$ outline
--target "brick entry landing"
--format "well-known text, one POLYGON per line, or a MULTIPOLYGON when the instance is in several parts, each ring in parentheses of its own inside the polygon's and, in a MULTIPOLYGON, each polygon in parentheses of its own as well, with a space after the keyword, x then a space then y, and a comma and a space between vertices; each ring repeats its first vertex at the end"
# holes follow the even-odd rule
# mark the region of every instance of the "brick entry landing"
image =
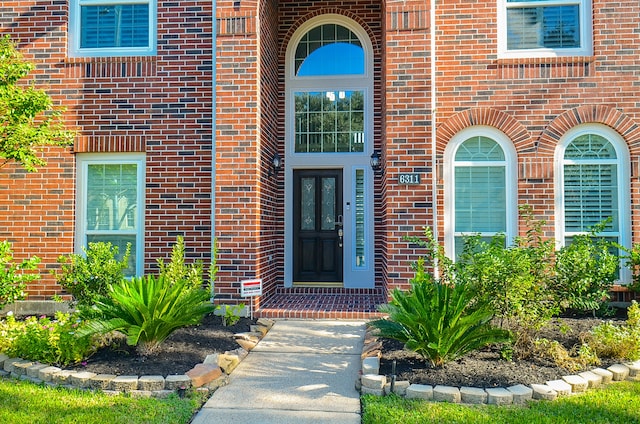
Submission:
POLYGON ((276 290, 276 293, 262 298, 260 307, 255 313, 255 317, 274 318, 341 319, 369 319, 380 316, 376 306, 387 302, 387 298, 382 289, 360 290, 309 288, 297 288, 287 289, 281 288, 276 290))

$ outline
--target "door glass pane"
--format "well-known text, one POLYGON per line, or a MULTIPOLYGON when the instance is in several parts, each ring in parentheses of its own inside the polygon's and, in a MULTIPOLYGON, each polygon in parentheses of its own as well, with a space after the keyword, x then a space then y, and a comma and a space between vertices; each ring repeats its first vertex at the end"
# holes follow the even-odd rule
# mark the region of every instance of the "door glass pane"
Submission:
POLYGON ((86 211, 87 223, 87 230, 135 230, 138 210, 137 203, 137 164, 97 164, 88 166, 87 181, 87 207, 86 211))
POLYGON ((365 139, 364 134, 364 91, 324 91, 320 92, 295 92, 295 153, 312 153, 319 152, 326 153, 363 152, 365 139))
POLYGON ((322 180, 322 188, 321 211, 322 218, 321 229, 324 230, 335 230, 336 206, 336 179, 333 177, 324 177, 322 180))
POLYGON ((355 206, 355 255, 356 261, 355 263, 356 267, 365 267, 365 196, 364 173, 363 169, 356 169, 355 206))
POLYGON ((307 230, 311 231, 315 230, 315 223, 316 219, 315 214, 315 178, 301 178, 301 230, 307 230))

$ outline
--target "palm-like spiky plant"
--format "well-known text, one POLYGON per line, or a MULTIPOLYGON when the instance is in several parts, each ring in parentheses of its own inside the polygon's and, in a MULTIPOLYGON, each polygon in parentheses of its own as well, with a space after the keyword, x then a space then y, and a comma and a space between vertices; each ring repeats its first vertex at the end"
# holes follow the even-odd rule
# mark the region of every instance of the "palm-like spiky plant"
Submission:
POLYGON ((393 339, 403 342, 406 348, 416 352, 436 366, 440 366, 449 361, 454 360, 470 352, 481 348, 489 344, 507 342, 510 338, 509 332, 490 326, 493 312, 489 304, 479 302, 468 284, 455 284, 451 282, 436 281, 432 276, 424 271, 424 260, 419 260, 416 267, 417 273, 410 290, 406 291, 395 289, 392 293, 391 302, 380 307, 381 312, 388 314, 388 318, 375 320, 370 324, 378 329, 381 337, 393 339))
POLYGON ((210 301, 211 293, 201 287, 193 287, 187 279, 171 281, 163 277, 146 276, 146 278, 138 277, 109 286, 107 296, 103 297, 95 304, 100 311, 101 318, 87 322, 83 329, 77 332, 80 337, 98 333, 103 334, 117 330, 126 334, 128 345, 135 346, 141 355, 148 355, 175 330, 182 327, 198 324, 204 316, 214 310, 214 306, 210 301))

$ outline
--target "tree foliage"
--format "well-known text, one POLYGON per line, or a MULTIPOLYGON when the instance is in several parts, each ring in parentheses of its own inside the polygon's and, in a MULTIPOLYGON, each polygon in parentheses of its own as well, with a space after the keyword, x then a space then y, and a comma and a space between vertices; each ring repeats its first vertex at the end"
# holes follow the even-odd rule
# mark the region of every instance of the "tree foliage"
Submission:
POLYGON ((45 91, 36 88, 32 85, 21 84, 20 80, 27 76, 34 66, 25 60, 8 35, 0 38, 0 168, 10 162, 15 162, 31 173, 36 171, 37 167, 46 165, 45 160, 38 156, 37 148, 45 146, 67 146, 71 144, 74 136, 73 132, 64 129, 62 118, 62 109, 54 107, 52 99, 45 91))

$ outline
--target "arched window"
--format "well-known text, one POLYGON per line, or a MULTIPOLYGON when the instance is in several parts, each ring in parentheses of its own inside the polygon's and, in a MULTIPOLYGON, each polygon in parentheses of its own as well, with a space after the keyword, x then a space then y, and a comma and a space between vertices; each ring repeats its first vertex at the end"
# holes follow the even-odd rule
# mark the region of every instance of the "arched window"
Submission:
POLYGON ((371 74, 371 47, 365 34, 359 26, 347 18, 337 15, 325 15, 311 20, 301 27, 292 40, 293 45, 288 52, 291 56, 287 62, 288 68, 288 95, 292 106, 289 110, 292 115, 293 121, 289 137, 292 137, 294 154, 315 153, 367 153, 366 144, 371 138, 368 114, 370 113, 372 79, 371 74))
POLYGON ((563 246, 570 243, 573 236, 587 232, 595 225, 610 219, 601 235, 624 246, 629 246, 630 216, 629 157, 628 149, 622 137, 607 127, 597 124, 583 124, 567 132, 558 145, 556 152, 556 235, 559 246, 563 246))
POLYGON ((470 127, 457 134, 450 142, 445 153, 445 161, 447 168, 445 179, 445 245, 447 253, 450 257, 455 257, 462 252, 464 236, 478 234, 488 240, 496 234, 505 234, 509 242, 516 234, 517 209, 515 171, 515 151, 512 144, 504 134, 492 128, 486 127, 470 127))

